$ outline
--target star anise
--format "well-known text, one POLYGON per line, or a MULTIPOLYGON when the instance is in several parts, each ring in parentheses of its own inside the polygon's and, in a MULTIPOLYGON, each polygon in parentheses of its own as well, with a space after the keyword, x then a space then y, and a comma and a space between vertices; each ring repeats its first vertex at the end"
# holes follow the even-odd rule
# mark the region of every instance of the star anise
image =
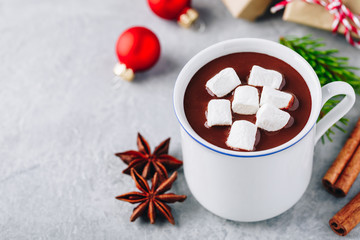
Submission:
POLYGON ((170 223, 175 224, 175 222, 171 212, 171 208, 165 203, 183 202, 187 197, 186 195, 177 195, 173 193, 164 193, 169 190, 177 177, 177 172, 175 171, 170 177, 160 184, 160 180, 157 172, 152 179, 152 187, 150 188, 146 180, 141 176, 133 169, 131 169, 131 176, 135 182, 136 186, 141 192, 130 192, 116 197, 116 199, 128 202, 133 204, 140 203, 134 210, 130 218, 131 222, 135 221, 138 217, 144 214, 147 209, 147 215, 149 219, 151 224, 155 223, 156 214, 156 210, 162 214, 170 223))
POLYGON ((168 177, 168 171, 172 171, 177 169, 182 165, 182 161, 181 161, 170 155, 168 153, 170 138, 166 139, 157 146, 151 155, 150 147, 147 141, 138 132, 137 144, 139 151, 132 150, 114 154, 117 156, 125 163, 129 166, 122 172, 126 174, 130 174, 130 170, 133 168, 140 172, 143 178, 149 179, 157 172, 162 181, 168 177))

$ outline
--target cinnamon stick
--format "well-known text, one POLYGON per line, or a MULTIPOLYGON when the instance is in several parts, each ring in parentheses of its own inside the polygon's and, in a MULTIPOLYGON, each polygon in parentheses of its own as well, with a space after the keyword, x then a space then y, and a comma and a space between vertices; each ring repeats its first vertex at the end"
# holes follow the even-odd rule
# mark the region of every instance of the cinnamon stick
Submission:
POLYGON ((342 197, 346 196, 355 180, 357 177, 360 171, 360 145, 351 159, 339 177, 334 186, 334 195, 342 197))
POLYGON ((348 234, 356 225, 360 223, 360 193, 358 193, 355 197, 338 212, 330 219, 329 224, 332 230, 337 234, 341 236, 344 236, 348 234))
POLYGON ((356 124, 356 125, 349 138, 333 163, 325 175, 322 180, 322 182, 324 186, 329 192, 334 193, 334 185, 343 171, 346 165, 349 161, 353 155, 360 142, 360 118, 356 124))

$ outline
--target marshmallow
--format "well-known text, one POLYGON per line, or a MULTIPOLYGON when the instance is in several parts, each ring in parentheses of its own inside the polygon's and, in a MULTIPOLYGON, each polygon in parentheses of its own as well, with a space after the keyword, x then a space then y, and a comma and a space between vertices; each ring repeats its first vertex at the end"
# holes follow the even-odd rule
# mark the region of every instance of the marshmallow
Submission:
POLYGON ((269 104, 265 103, 267 104, 262 105, 258 111, 256 115, 257 120, 256 121, 256 125, 260 128, 270 132, 277 131, 285 127, 288 122, 290 118, 290 114, 284 111, 277 108, 273 105, 269 104))
POLYGON ((248 83, 249 85, 258 86, 268 86, 274 88, 279 89, 283 80, 283 78, 282 74, 276 71, 272 70, 265 69, 259 66, 255 65, 254 65, 251 70, 250 75, 248 79, 248 83))
POLYGON ((237 113, 239 114, 250 115, 255 114, 259 108, 259 94, 257 88, 250 86, 240 86, 235 90, 234 97, 232 103, 232 110, 237 113))
POLYGON ((286 108, 285 109, 289 108, 291 104, 294 100, 294 98, 291 94, 277 90, 267 86, 264 86, 262 92, 260 102, 260 106, 261 106, 267 103, 271 104, 278 108, 282 109, 286 108))
POLYGON ((207 109, 207 125, 210 127, 217 125, 223 126, 232 124, 232 116, 231 112, 230 101, 229 100, 221 99, 214 99, 209 101, 207 109))
POLYGON ((241 84, 241 82, 238 76, 233 68, 225 68, 218 73, 209 80, 207 81, 206 86, 212 93, 218 97, 222 97, 226 95, 231 92, 234 88, 241 84))
POLYGON ((239 120, 234 122, 232 126, 227 140, 226 143, 229 147, 236 149, 240 149, 250 151, 254 150, 254 147, 256 139, 257 129, 256 125, 248 121, 244 120, 239 120))

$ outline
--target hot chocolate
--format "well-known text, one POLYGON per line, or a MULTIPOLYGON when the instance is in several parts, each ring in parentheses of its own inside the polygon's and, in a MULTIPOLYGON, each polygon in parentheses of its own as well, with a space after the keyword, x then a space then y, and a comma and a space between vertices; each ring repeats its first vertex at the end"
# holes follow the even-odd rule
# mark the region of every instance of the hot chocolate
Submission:
POLYGON ((235 53, 218 58, 206 64, 194 75, 187 87, 184 98, 184 108, 187 119, 194 130, 200 137, 213 144, 222 148, 243 151, 259 151, 269 149, 280 145, 294 138, 305 126, 311 112, 311 98, 309 90, 302 76, 293 68, 282 60, 264 54, 247 52, 243 53, 235 53), (250 141, 244 141, 238 138, 240 131, 251 135, 244 135, 245 138, 254 138, 253 142, 254 146, 244 147, 234 147, 240 142, 240 146, 248 146, 250 141), (273 123, 269 123, 268 118, 272 118, 273 123))

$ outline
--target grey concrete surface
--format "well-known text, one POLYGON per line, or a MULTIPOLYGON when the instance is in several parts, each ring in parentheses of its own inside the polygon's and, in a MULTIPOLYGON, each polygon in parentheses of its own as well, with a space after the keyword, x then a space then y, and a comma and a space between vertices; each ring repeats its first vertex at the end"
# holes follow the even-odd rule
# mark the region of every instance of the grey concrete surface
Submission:
MULTIPOLYGON (((193 5, 199 11, 206 28, 198 31, 181 29, 176 23, 160 19, 149 10, 145 0, 126 1, 122 0, 68 0, 56 1, 34 0, 0 0, 0 224, 0 239, 339 239, 328 226, 328 220, 360 190, 360 179, 356 182, 346 198, 337 199, 327 193, 321 185, 321 179, 348 136, 337 131, 333 143, 317 144, 315 151, 313 175, 307 191, 298 203, 287 212, 273 219, 256 223, 239 223, 220 218, 205 210, 194 198, 187 187, 182 170, 173 188, 174 192, 188 195, 188 199, 182 204, 172 204, 176 227, 161 219, 154 225, 149 225, 146 219, 140 219, 133 223, 128 222, 134 205, 114 200, 115 196, 135 189, 130 177, 121 173, 125 166, 113 153, 135 148, 137 131, 141 132, 149 141, 153 147, 167 137, 171 137, 170 153, 181 159, 179 127, 172 108, 172 91, 177 75, 185 63, 195 54, 206 47, 223 40, 241 37, 257 37, 277 41, 280 36, 312 34, 317 37, 324 38, 329 47, 340 49, 341 55, 349 57, 352 64, 360 66, 360 52, 347 44, 342 36, 334 36, 330 33, 295 24, 283 22, 280 14, 266 16, 254 23, 232 18, 220 0, 194 0, 193 5), (157 65, 149 71, 138 74, 134 82, 114 82, 112 68, 117 60, 114 53, 114 43, 122 31, 133 25, 142 25, 150 28, 159 36, 162 46, 162 55, 157 65)), ((360 114, 359 100, 348 116, 350 123, 346 129, 351 130, 360 114)), ((360 225, 345 238, 360 239, 360 225)))

